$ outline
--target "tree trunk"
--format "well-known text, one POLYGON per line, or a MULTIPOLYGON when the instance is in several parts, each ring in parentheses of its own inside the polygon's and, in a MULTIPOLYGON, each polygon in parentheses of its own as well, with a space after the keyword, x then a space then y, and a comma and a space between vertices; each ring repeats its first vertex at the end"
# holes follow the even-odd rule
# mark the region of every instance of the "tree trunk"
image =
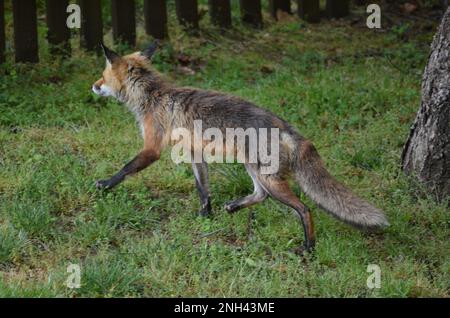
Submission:
POLYGON ((450 8, 448 8, 432 44, 428 63, 424 72, 422 86, 422 102, 414 123, 411 129, 409 137, 404 147, 402 157, 402 166, 405 173, 414 175, 427 186, 427 188, 441 200, 445 200, 450 193, 450 66, 450 8))

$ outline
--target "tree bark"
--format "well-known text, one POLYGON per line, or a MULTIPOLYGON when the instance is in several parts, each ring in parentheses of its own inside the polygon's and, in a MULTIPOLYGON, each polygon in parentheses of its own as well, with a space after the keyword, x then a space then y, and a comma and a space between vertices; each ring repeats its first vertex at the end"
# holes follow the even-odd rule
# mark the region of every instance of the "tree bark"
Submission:
POLYGON ((414 123, 411 128, 409 137, 404 147, 402 157, 402 168, 406 174, 415 175, 440 200, 446 200, 450 194, 450 78, 450 7, 444 15, 440 26, 431 46, 429 60, 424 72, 422 84, 422 101, 414 123))

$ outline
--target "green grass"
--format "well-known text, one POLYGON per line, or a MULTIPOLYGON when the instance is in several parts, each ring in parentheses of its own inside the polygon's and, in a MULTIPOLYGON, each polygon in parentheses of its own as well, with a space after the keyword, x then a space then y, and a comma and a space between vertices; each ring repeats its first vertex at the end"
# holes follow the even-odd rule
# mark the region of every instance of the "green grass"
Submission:
MULTIPOLYGON (((208 220, 196 216, 199 204, 190 165, 173 165, 167 151, 160 161, 107 194, 94 190, 94 180, 110 176, 139 151, 142 141, 132 115, 114 101, 93 96, 89 88, 100 75, 104 64, 103 58, 81 51, 73 40, 74 58, 62 61, 48 55, 45 42, 41 41, 41 63, 36 65, 16 65, 9 62, 0 69, 0 296, 61 297, 169 296, 282 297, 326 296, 365 297, 449 297, 449 208, 434 201, 433 196, 408 180, 399 169, 401 149, 420 103, 420 75, 425 64, 432 33, 418 35, 406 42, 399 40, 398 31, 379 33, 349 25, 345 22, 324 22, 318 25, 306 25, 297 20, 276 24, 268 21, 265 29, 257 31, 239 26, 231 32, 221 35, 204 18, 200 36, 190 37, 171 24, 171 38, 155 59, 155 66, 179 84, 218 90, 243 97, 279 114, 315 143, 331 172, 360 195, 384 210, 392 225, 382 234, 363 234, 333 219, 301 195, 314 213, 318 248, 312 257, 300 258, 288 251, 302 242, 302 229, 289 209, 270 200, 253 208, 255 216, 249 235, 248 210, 231 216, 222 208, 224 202, 252 191, 251 183, 241 166, 213 165, 211 175, 214 215, 208 220), (72 263, 81 265, 81 289, 66 288, 67 266, 72 263), (378 264, 382 272, 380 289, 367 289, 368 264, 378 264), (180 69, 176 57, 180 52, 189 56, 195 75, 187 75, 180 69)), ((138 45, 142 48, 148 40, 140 29, 138 45)))

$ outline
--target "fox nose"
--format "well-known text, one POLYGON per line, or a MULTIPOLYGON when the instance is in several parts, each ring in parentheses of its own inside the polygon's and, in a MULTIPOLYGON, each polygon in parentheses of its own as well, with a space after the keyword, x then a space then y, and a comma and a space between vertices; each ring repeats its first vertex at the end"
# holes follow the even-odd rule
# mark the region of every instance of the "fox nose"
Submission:
POLYGON ((99 85, 95 84, 92 86, 92 90, 95 94, 100 95, 101 91, 101 87, 99 85))

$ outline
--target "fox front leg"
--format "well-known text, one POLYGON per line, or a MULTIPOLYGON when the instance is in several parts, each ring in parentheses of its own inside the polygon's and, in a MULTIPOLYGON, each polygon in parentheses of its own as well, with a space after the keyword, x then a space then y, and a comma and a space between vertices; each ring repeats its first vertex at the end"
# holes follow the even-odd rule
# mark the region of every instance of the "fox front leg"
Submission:
POLYGON ((127 176, 132 175, 144 169, 154 162, 159 159, 159 153, 149 150, 143 150, 132 160, 127 164, 117 173, 109 179, 105 180, 98 180, 96 183, 96 188, 99 189, 106 190, 111 189, 123 181, 127 176))
POLYGON ((211 206, 209 189, 208 178, 208 174, 207 163, 204 162, 200 163, 196 163, 192 162, 192 168, 194 173, 196 186, 197 187, 201 203, 201 209, 199 213, 200 216, 208 216, 211 211, 211 206))

